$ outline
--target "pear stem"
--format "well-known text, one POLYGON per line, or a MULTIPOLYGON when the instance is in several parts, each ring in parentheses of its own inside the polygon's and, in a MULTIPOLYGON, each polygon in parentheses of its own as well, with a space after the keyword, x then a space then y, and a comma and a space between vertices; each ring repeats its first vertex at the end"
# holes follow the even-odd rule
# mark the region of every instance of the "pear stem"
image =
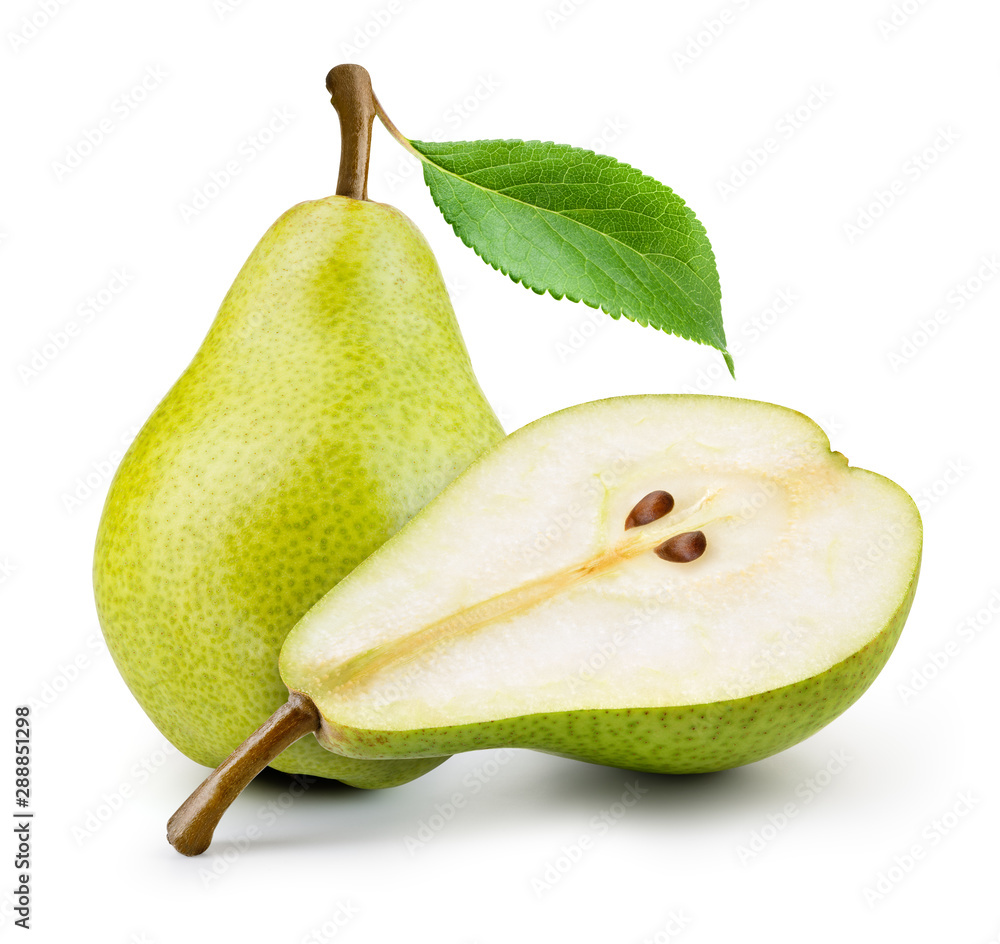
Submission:
POLYGON ((360 200, 368 200, 367 183, 370 155, 371 131, 376 111, 376 104, 369 74, 365 68, 356 64, 341 64, 331 69, 326 78, 326 86, 331 95, 331 101, 339 116, 341 132, 341 155, 336 194, 360 200))
POLYGON ((382 124, 392 137, 408 151, 422 162, 426 161, 425 157, 413 147, 408 138, 403 135, 388 116, 377 97, 373 97, 377 116, 382 124))
POLYGON ((292 691, 287 702, 277 710, 212 773, 202 783, 170 818, 167 828, 167 839, 177 851, 188 856, 200 855, 209 847, 214 831, 226 809, 264 767, 295 741, 319 728, 321 720, 318 710, 307 696, 292 691))

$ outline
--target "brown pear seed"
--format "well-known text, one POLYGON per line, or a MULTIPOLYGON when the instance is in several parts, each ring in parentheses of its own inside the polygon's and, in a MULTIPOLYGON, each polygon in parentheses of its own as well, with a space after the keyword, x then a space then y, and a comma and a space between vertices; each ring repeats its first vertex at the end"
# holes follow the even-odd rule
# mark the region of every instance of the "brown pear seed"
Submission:
POLYGON ((625 531, 637 526, 642 526, 657 520, 670 512, 674 505, 674 500, 671 494, 662 490, 657 490, 649 493, 637 503, 627 517, 625 524, 625 531))
POLYGON ((662 559, 670 562, 685 563, 693 561, 702 556, 707 546, 707 541, 703 531, 693 531, 676 535, 654 548, 654 553, 662 559))

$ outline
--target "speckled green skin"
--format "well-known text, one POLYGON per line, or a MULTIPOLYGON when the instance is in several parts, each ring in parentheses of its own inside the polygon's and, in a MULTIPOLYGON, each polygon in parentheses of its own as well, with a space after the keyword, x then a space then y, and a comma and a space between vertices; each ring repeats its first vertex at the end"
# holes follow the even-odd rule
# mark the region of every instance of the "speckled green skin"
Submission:
POLYGON ((891 620, 866 646, 821 674, 787 686, 748 697, 701 705, 542 713, 482 723, 404 731, 364 730, 337 725, 335 719, 327 719, 321 737, 333 749, 361 757, 420 757, 499 747, 529 748, 594 763, 636 770, 678 774, 710 772, 744 765, 777 753, 809 737, 838 716, 864 693, 884 666, 896 644, 912 603, 918 574, 914 572, 904 598, 891 620))
MULTIPOLYGON (((294 206, 270 228, 240 271, 197 355, 140 432, 112 482, 97 537, 94 572, 97 608, 110 651, 129 688, 163 734, 190 758, 215 767, 288 697, 278 672, 278 654, 286 633, 314 602, 372 552, 504 433, 475 379, 439 270, 427 243, 409 219, 389 206, 340 196, 294 206)), ((288 749, 270 765, 284 771, 336 778, 357 786, 382 787, 409 780, 439 763, 439 759, 396 761, 353 760, 329 753, 310 736, 288 749)))

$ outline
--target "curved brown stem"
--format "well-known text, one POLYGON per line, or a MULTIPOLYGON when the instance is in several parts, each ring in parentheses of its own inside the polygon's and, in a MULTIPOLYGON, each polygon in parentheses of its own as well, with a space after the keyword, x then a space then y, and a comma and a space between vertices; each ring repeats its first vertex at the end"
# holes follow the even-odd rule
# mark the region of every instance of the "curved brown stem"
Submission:
POLYGON ((341 131, 341 155, 337 189, 336 194, 367 201, 367 180, 370 154, 371 130, 376 111, 376 106, 369 73, 362 66, 355 64, 341 64, 331 69, 326 78, 326 85, 331 95, 331 101, 338 113, 341 131))
POLYGON ((287 703, 278 709, 212 773, 202 783, 170 818, 167 828, 167 837, 172 846, 184 855, 193 856, 204 852, 210 844, 215 828, 228 807, 260 771, 290 745, 302 737, 317 730, 320 724, 320 714, 308 696, 292 692, 287 703))

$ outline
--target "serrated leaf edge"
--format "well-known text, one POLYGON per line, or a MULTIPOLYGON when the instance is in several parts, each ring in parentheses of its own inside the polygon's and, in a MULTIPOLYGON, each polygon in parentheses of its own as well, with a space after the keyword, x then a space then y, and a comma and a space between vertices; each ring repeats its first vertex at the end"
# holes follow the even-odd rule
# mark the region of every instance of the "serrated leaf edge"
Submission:
MULTIPOLYGON (((640 179, 664 188, 679 201, 698 234, 704 237, 708 247, 708 256, 715 266, 716 259, 704 226, 684 199, 671 188, 631 164, 592 150, 551 141, 511 139, 496 139, 466 140, 444 142, 425 142, 411 139, 410 143, 422 162, 440 172, 469 186, 475 187, 485 194, 493 192, 444 168, 420 150, 420 146, 446 143, 450 145, 479 145, 491 143, 536 146, 552 145, 580 154, 603 158, 638 174, 640 179)), ((547 294, 557 300, 568 299, 604 313, 618 321, 622 316, 644 327, 651 327, 648 318, 631 317, 622 309, 613 312, 600 303, 594 303, 568 293, 559 293, 548 288, 538 288, 487 257, 457 229, 454 219, 434 200, 435 204, 458 238, 484 262, 507 277, 513 282, 538 294, 547 294)), ((722 347, 718 347, 710 342, 699 340, 681 331, 669 330, 652 325, 654 329, 718 350, 722 355, 731 374, 735 377, 732 357, 726 346, 724 324, 722 328, 722 347)), ((584 223, 575 220, 576 225, 584 227, 631 252, 636 251, 620 241, 584 223)), ((505 198, 543 214, 552 212, 506 195, 505 198)), ((715 291, 695 272, 687 268, 712 295, 715 291)), ((425 184, 431 189, 425 166, 424 171, 425 184)))

